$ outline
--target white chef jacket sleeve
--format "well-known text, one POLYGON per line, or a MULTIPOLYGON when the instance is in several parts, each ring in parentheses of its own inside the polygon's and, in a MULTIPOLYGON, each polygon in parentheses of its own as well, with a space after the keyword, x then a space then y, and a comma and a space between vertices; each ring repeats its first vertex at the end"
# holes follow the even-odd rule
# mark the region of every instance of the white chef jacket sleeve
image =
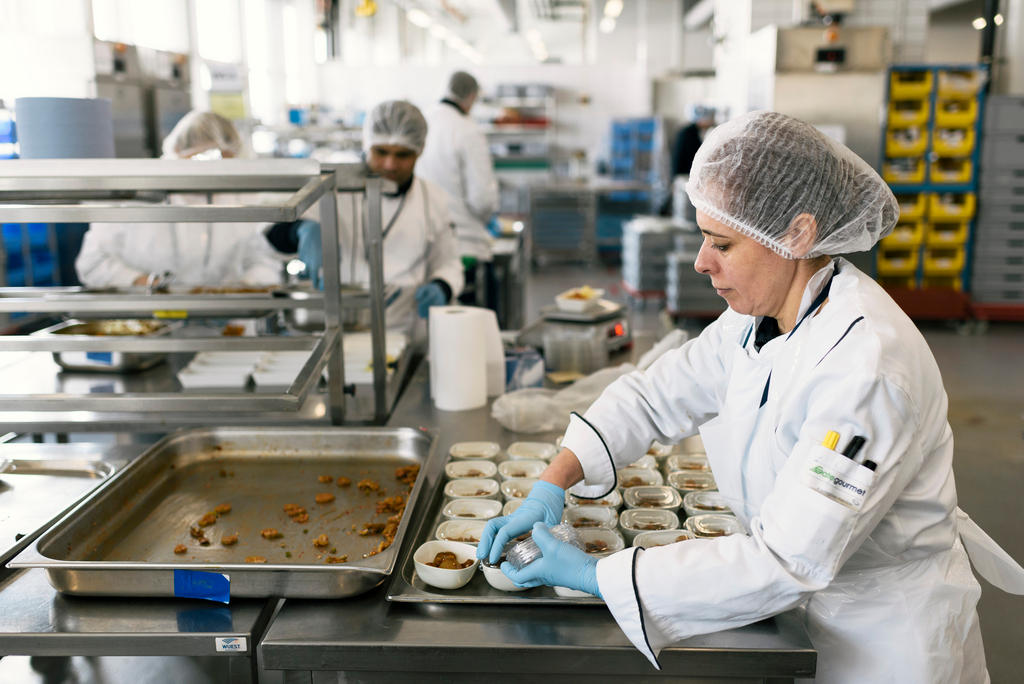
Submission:
POLYGON ((700 425, 717 413, 727 380, 722 339, 738 315, 727 311, 696 338, 666 353, 646 370, 629 373, 613 382, 581 417, 574 413, 561 444, 573 452, 583 467, 584 481, 570 490, 577 495, 596 498, 607 494, 615 485, 615 470, 635 461, 646 452, 653 440, 671 444, 695 433, 700 425))
POLYGON ((93 223, 85 233, 80 251, 76 258, 75 265, 79 280, 88 288, 125 287, 131 286, 136 278, 148 273, 130 265, 121 257, 125 231, 133 227, 129 224, 117 223, 93 223))
POLYGON ((452 302, 461 293, 464 283, 464 275, 456 237, 450 221, 447 198, 439 187, 423 180, 422 185, 425 192, 429 193, 428 241, 427 268, 426 282, 436 279, 443 279, 452 290, 452 302))
MULTIPOLYGON (((598 561, 597 573, 601 594, 627 637, 657 666, 657 654, 663 647, 690 636, 742 626, 798 606, 815 592, 828 586, 848 558, 859 548, 919 469, 923 459, 915 404, 897 381, 874 374, 869 366, 857 366, 861 358, 847 359, 812 376, 797 412, 806 416, 799 421, 798 440, 779 471, 773 487, 751 522, 750 534, 687 541, 643 551, 631 549, 598 561), (878 464, 875 472, 821 445, 827 430, 839 431, 844 443, 854 434, 868 438, 858 460, 869 459, 878 464), (858 375, 850 372, 850 367, 868 368, 858 375), (841 502, 846 495, 855 500, 855 505, 841 502), (834 473, 844 479, 825 479, 834 473)), ((774 445, 761 445, 765 453, 749 455, 752 459, 773 457, 774 445)))
POLYGON ((269 229, 270 224, 255 226, 251 233, 238 245, 241 258, 241 264, 242 280, 244 284, 257 286, 280 284, 283 279, 282 269, 283 259, 270 247, 264 232, 269 229))
POLYGON ((471 131, 464 139, 464 166, 462 174, 466 207, 475 218, 485 225, 498 208, 498 184, 493 168, 493 163, 484 134, 474 125, 471 131))

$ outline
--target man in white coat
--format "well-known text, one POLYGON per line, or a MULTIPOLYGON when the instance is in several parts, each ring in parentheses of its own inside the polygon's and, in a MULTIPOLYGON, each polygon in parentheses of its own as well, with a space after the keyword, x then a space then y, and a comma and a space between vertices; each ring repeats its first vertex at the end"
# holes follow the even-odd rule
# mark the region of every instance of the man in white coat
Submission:
POLYGON ((498 207, 498 185, 493 169, 493 163, 485 136, 470 116, 470 112, 478 97, 479 87, 475 78, 467 72, 457 71, 450 76, 444 98, 425 114, 429 125, 424 151, 417 165, 417 175, 438 184, 448 195, 451 219, 455 227, 460 255, 463 261, 467 283, 488 291, 488 300, 493 300, 492 240, 485 228, 498 207), (478 263, 486 265, 483 270, 487 285, 475 282, 478 263))

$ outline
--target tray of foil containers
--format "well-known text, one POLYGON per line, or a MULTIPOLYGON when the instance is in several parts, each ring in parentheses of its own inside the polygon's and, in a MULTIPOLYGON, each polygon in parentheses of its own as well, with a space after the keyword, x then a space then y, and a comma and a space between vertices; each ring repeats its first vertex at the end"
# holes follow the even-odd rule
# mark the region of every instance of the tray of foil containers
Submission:
MULTIPOLYGON (((537 477, 558 450, 543 443, 516 442, 504 448, 494 442, 462 442, 452 445, 445 468, 445 481, 432 494, 419 527, 403 554, 388 591, 389 601, 426 603, 545 604, 600 604, 599 598, 578 591, 552 587, 518 588, 500 570, 500 564, 492 565, 476 560, 476 545, 489 518, 510 514, 524 500, 537 477)), ((568 493, 561 523, 551 533, 601 559, 630 545, 650 548, 692 539, 745 533, 743 527, 731 513, 726 499, 716 489, 704 454, 690 453, 669 463, 669 456, 685 452, 654 444, 647 454, 617 473, 619 486, 600 499, 584 499, 568 493)), ((502 560, 521 563, 534 559, 538 551, 528 534, 507 544, 502 560)))
POLYGON ((65 594, 120 596, 197 596, 194 589, 210 583, 228 597, 340 598, 366 592, 384 581, 392 571, 413 510, 425 484, 421 475, 433 453, 434 438, 426 431, 403 428, 268 428, 193 429, 177 432, 160 441, 72 509, 14 559, 10 567, 44 568, 53 587, 65 594))
MULTIPOLYGON (((88 339, 99 337, 114 338, 169 335, 176 326, 156 320, 144 319, 100 319, 86 320, 70 319, 37 331, 32 335, 41 336, 57 336, 88 339)), ((142 371, 166 360, 169 354, 165 352, 78 351, 53 352, 54 361, 65 370, 121 373, 142 371)))

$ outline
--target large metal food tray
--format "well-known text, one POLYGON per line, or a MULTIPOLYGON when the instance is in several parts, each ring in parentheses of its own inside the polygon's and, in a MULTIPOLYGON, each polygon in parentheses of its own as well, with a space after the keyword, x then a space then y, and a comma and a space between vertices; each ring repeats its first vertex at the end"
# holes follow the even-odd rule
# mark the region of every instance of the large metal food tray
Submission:
POLYGON ((0 458, 0 567, 28 545, 41 530, 69 507, 112 475, 123 461, 106 461, 82 455, 71 458, 0 458))
POLYGON ((424 431, 405 428, 301 428, 214 428, 181 431, 163 439, 77 506, 12 561, 11 567, 44 567, 54 588, 68 594, 126 596, 175 596, 175 571, 207 571, 228 577, 231 597, 339 598, 365 592, 382 582, 392 571, 411 515, 404 514, 392 545, 379 554, 363 557, 381 543, 382 536, 360 536, 357 532, 365 522, 384 522, 390 514, 374 511, 381 497, 357 489, 360 479, 377 480, 390 497, 408 491, 395 477, 395 467, 420 463, 421 473, 409 495, 406 510, 412 511, 424 485, 427 466, 433 452, 434 438, 424 431), (224 502, 233 508, 205 530, 212 544, 203 547, 190 537, 190 529, 202 516, 224 502), (310 519, 304 523, 293 522, 282 509, 289 502, 306 507, 310 519), (284 536, 270 541, 260 535, 264 528, 277 528, 284 536), (313 502, 319 492, 329 492, 337 498, 326 505, 313 502), (240 541, 234 546, 222 546, 222 534, 237 533, 240 541), (314 547, 313 539, 326 533, 331 543, 322 550, 314 547), (342 475, 351 478, 352 485, 343 489, 332 480, 342 475), (348 563, 327 564, 327 556, 348 556, 348 563), (245 563, 248 556, 263 556, 266 564, 245 563), (186 544, 188 551, 178 556, 173 550, 177 544, 186 544), (320 475, 331 475, 331 483, 319 483, 320 475))
MULTIPOLYGON (((145 370, 165 360, 169 355, 164 352, 151 352, 137 353, 114 351, 64 351, 53 353, 54 361, 65 370, 95 371, 106 372, 129 372, 145 370)), ((35 335, 52 335, 94 337, 98 336, 109 337, 168 335, 172 329, 170 325, 156 321, 128 319, 93 320, 79 320, 71 319, 37 331, 35 335)))
POLYGON ((389 601, 420 603, 495 604, 530 605, 548 604, 565 605, 604 605, 603 599, 595 597, 559 597, 552 588, 545 586, 537 587, 518 592, 507 592, 495 589, 486 581, 482 571, 478 570, 468 584, 458 589, 450 590, 440 589, 424 583, 416 573, 413 558, 414 551, 426 541, 433 539, 437 527, 444 519, 441 513, 445 499, 443 492, 444 478, 435 489, 429 506, 411 544, 407 545, 399 562, 399 570, 395 574, 389 587, 387 597, 389 601))

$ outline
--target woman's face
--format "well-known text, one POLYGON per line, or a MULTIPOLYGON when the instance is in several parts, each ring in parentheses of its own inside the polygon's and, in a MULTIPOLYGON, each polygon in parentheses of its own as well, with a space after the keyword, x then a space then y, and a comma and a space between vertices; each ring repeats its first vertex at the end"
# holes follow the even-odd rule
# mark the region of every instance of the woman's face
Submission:
POLYGON ((788 259, 698 210, 696 215, 698 225, 705 238, 694 265, 696 271, 709 276, 717 294, 725 299, 731 309, 742 314, 779 318, 794 286, 794 280, 797 273, 797 261, 788 259))

